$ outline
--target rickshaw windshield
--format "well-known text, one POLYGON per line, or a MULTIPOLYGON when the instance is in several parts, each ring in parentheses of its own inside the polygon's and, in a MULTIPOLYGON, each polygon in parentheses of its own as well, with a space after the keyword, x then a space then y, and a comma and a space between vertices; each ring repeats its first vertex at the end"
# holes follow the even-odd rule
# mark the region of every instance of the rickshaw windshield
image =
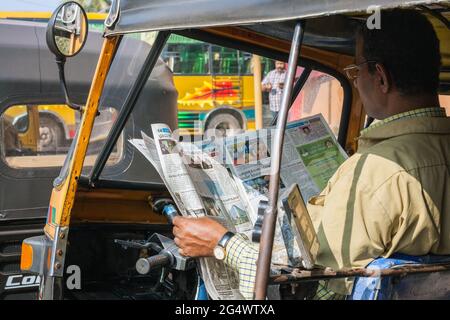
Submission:
MULTIPOLYGON (((124 160, 120 170, 103 169, 101 165, 109 155, 109 162, 114 157, 104 152, 114 144, 113 138, 108 143, 90 176, 90 181, 98 185, 105 183, 136 183, 140 186, 163 182, 154 168, 142 155, 134 143, 143 138, 143 133, 152 138, 151 123, 165 123, 175 132, 175 136, 195 140, 204 139, 205 130, 231 128, 228 134, 255 129, 255 95, 262 95, 262 127, 270 127, 273 117, 270 107, 269 92, 255 91, 255 82, 259 83, 274 70, 276 57, 269 54, 258 56, 261 80, 254 76, 251 61, 255 61, 251 47, 238 49, 228 44, 223 44, 194 36, 171 33, 163 45, 158 39, 149 57, 156 58, 157 48, 161 51, 152 71, 142 74, 142 78, 135 83, 146 83, 140 91, 129 92, 137 98, 123 107, 125 112, 129 112, 129 117, 122 115, 115 127, 112 136, 121 130, 124 141, 124 160)), ((336 135, 338 134, 344 99, 343 86, 339 79, 324 71, 310 70, 303 93, 295 100, 288 121, 293 121, 322 112, 326 120, 336 135)), ((300 78, 305 69, 309 69, 306 65, 297 69, 296 78, 300 78)), ((113 66, 126 70, 129 65, 114 62, 113 66)), ((108 83, 102 99, 109 98, 108 91, 113 83, 108 83)), ((113 87, 111 94, 115 93, 113 87)))
MULTIPOLYGON (((108 135, 116 120, 132 87, 135 82, 156 37, 157 32, 124 35, 122 40, 109 70, 99 105, 99 115, 95 120, 84 162, 82 174, 87 174, 94 164, 97 157, 107 140, 108 135)), ((79 126, 59 175, 54 182, 55 187, 62 184, 65 180, 68 173, 70 161, 73 155, 80 126, 79 126)), ((106 165, 113 168, 119 166, 124 157, 124 152, 123 148, 124 142, 123 135, 121 135, 106 165)))

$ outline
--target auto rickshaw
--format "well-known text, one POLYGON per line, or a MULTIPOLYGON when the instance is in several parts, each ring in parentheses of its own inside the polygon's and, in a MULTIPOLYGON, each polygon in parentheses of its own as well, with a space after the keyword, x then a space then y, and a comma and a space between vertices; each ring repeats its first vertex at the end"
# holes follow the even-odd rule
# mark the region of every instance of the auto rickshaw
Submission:
MULTIPOLYGON (((135 168, 121 165, 106 170, 105 166, 122 132, 126 135, 130 121, 137 110, 137 101, 148 101, 142 107, 155 116, 172 112, 162 103, 156 102, 142 90, 147 79, 159 72, 155 66, 170 33, 209 42, 288 62, 288 68, 281 110, 276 121, 277 132, 272 141, 277 147, 271 163, 272 172, 279 172, 284 129, 290 104, 300 93, 312 70, 318 70, 333 75, 340 83, 343 94, 340 123, 337 140, 350 155, 358 148, 356 138, 367 120, 358 93, 344 76, 344 68, 353 62, 355 21, 367 18, 371 12, 397 7, 411 7, 424 12, 434 25, 441 42, 443 66, 440 76, 440 93, 444 96, 450 94, 450 34, 449 28, 450 6, 448 1, 360 1, 356 2, 336 1, 320 3, 316 1, 254 1, 250 4, 240 1, 207 1, 192 9, 183 1, 123 1, 113 1, 109 15, 105 22, 104 42, 81 123, 61 173, 55 181, 49 205, 45 236, 29 238, 23 242, 21 268, 29 272, 35 272, 41 276, 39 299, 129 298, 134 299, 197 299, 206 296, 199 275, 189 258, 177 256, 173 259, 187 259, 181 264, 172 264, 157 254, 162 251, 157 242, 146 241, 155 233, 171 238, 171 227, 167 219, 177 209, 170 206, 170 195, 152 167, 136 173, 135 168), (122 93, 120 112, 92 169, 84 171, 84 163, 97 111, 122 81, 129 81, 128 91, 122 93), (136 60, 123 62, 123 53, 138 34, 152 45, 134 48, 136 60), (164 268, 137 273, 134 266, 141 257, 156 265, 163 264, 164 268), (305 70, 294 85, 295 70, 300 64, 305 70), (77 268, 81 271, 81 281, 73 281, 77 268)), ((450 258, 401 257, 394 261, 380 262, 384 267, 375 271, 369 268, 346 270, 315 269, 309 270, 285 268, 282 274, 270 275, 270 263, 277 209, 279 173, 270 176, 269 206, 265 214, 260 245, 255 292, 255 299, 266 299, 268 285, 300 287, 306 282, 346 277, 377 279, 378 284, 371 287, 362 285, 352 298, 450 298, 450 258), (431 277, 443 280, 434 283, 440 290, 421 294, 421 284, 431 277), (411 291, 411 281, 418 290, 411 291)), ((150 122, 132 129, 149 134, 150 122)), ((65 58, 64 52, 54 50, 55 54, 65 58)), ((176 120, 168 125, 176 130, 176 120)), ((67 4, 56 9, 55 15, 67 4)))

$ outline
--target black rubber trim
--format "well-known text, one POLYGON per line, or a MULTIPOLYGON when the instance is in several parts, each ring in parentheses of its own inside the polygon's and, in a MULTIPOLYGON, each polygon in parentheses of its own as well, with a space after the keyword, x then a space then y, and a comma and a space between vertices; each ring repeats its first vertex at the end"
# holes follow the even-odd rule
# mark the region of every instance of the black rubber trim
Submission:
POLYGON ((79 186, 88 189, 96 188, 95 189, 101 188, 110 189, 140 190, 149 191, 167 191, 167 187, 162 183, 148 183, 131 181, 123 180, 115 180, 101 179, 95 182, 95 187, 90 182, 89 177, 85 176, 81 176, 79 180, 79 186))

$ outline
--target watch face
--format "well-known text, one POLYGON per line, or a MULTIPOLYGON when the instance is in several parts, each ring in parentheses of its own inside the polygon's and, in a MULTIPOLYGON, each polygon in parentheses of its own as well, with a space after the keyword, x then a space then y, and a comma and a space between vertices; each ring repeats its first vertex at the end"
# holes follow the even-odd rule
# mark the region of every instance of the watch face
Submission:
POLYGON ((224 260, 225 258, 225 252, 224 248, 220 247, 221 246, 216 246, 214 249, 214 255, 216 259, 220 260, 224 260))

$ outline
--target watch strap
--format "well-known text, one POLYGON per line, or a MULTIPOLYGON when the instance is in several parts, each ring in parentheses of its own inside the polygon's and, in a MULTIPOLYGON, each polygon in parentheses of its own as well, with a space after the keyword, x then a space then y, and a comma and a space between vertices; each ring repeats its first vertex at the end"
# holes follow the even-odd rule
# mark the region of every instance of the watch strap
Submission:
POLYGON ((229 231, 225 233, 219 241, 218 240, 217 246, 219 246, 225 249, 228 242, 228 241, 236 234, 230 231, 229 231))

